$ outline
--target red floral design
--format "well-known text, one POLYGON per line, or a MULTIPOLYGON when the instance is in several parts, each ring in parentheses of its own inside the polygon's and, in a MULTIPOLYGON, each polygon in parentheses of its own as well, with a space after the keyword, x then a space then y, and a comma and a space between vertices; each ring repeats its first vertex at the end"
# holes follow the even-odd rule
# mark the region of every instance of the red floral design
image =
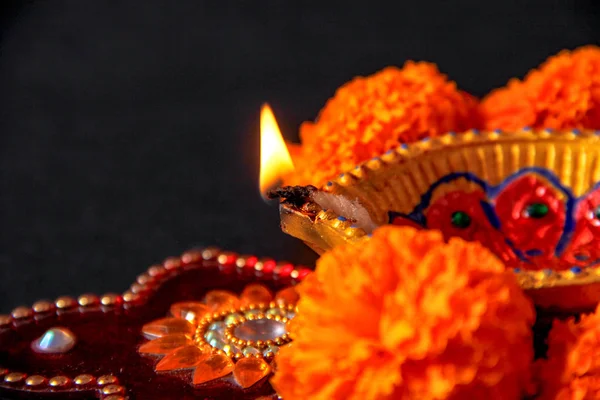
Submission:
POLYGON ((484 189, 468 190, 454 186, 455 190, 439 196, 421 214, 418 207, 413 213, 407 216, 390 213, 390 223, 394 225, 415 227, 421 229, 434 229, 442 232, 446 241, 452 237, 459 237, 468 241, 477 241, 481 243, 502 259, 507 266, 529 269, 564 269, 576 266, 583 267, 600 261, 600 186, 578 202, 573 215, 575 222, 572 234, 562 255, 557 255, 558 246, 565 231, 567 218, 567 202, 570 197, 569 193, 563 193, 548 180, 535 172, 520 176, 511 182, 493 200, 484 189), (456 217, 456 213, 462 213, 462 220, 456 217), (499 221, 494 224, 494 217, 499 221))
POLYGON ((600 258, 600 220, 598 217, 597 209, 600 205, 600 188, 593 191, 580 201, 575 211, 576 226, 570 243, 564 254, 561 258, 568 263, 576 265, 580 264, 584 265, 595 261, 600 258))
POLYGON ((564 200, 560 198, 559 193, 555 188, 549 185, 547 181, 534 174, 520 177, 508 185, 497 197, 495 203, 495 210, 501 224, 500 228, 506 238, 510 240, 515 249, 521 252, 533 262, 535 268, 547 268, 549 264, 555 262, 555 250, 563 232, 566 218, 566 208, 564 200), (541 207, 547 211, 541 216, 528 215, 529 207, 541 207))
POLYGON ((516 256, 506 243, 501 232, 494 228, 485 212, 483 208, 482 203, 486 201, 486 194, 482 191, 467 192, 461 191, 455 191, 446 194, 432 203, 428 208, 425 213, 427 221, 427 228, 440 230, 447 241, 450 237, 459 237, 468 241, 477 241, 481 243, 493 252, 506 263, 512 263, 516 261, 516 256), (456 226, 453 222, 453 215, 458 212, 462 212, 466 214, 470 220, 468 226, 464 227, 456 226))

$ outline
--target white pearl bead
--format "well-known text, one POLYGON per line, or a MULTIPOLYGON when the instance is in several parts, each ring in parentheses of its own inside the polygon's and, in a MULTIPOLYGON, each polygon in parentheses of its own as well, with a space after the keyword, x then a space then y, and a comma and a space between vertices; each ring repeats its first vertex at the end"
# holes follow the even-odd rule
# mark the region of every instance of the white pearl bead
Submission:
POLYGON ((44 353, 55 354, 67 352, 73 348, 76 342, 76 337, 71 331, 65 328, 53 327, 45 332, 42 336, 32 342, 31 345, 32 350, 39 353, 44 353))

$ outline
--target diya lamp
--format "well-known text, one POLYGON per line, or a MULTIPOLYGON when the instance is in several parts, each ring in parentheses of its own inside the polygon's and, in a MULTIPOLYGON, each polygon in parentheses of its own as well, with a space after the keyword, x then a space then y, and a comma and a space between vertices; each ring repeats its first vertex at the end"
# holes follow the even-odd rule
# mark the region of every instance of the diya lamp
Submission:
POLYGON ((424 229, 439 229, 447 239, 454 236, 481 242, 512 268, 519 282, 538 308, 552 314, 573 314, 592 311, 600 299, 600 131, 561 131, 523 129, 512 132, 471 130, 463 133, 453 133, 400 146, 344 172, 321 187, 289 187, 271 192, 271 196, 280 198, 281 224, 283 231, 303 241, 319 254, 343 243, 359 244, 369 240, 370 234, 376 227, 387 224, 406 225, 424 229))

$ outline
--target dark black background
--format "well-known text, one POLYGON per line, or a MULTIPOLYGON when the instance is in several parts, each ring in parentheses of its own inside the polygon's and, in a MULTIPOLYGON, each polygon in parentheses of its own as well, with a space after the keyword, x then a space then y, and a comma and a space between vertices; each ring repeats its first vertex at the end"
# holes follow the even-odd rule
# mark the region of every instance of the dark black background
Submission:
POLYGON ((60 295, 123 290, 149 264, 197 245, 211 245, 310 264, 316 257, 301 244, 279 232, 277 209, 266 205, 258 195, 258 115, 261 102, 270 101, 286 137, 295 141, 300 122, 313 118, 335 89, 355 75, 372 73, 387 65, 401 65, 407 59, 434 61, 464 89, 478 96, 529 70, 558 50, 600 41, 600 21, 597 0, 579 1, 526 0, 498 1, 398 1, 392 9, 369 2, 242 1, 80 1, 4 1, 0 50, 0 232, 0 304, 5 312, 14 306, 60 295))

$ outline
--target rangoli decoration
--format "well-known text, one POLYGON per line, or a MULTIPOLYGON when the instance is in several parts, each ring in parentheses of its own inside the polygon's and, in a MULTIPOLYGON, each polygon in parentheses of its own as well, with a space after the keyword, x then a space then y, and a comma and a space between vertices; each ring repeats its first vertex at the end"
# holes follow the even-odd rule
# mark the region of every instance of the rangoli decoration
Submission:
POLYGON ((170 317, 159 319, 144 325, 142 332, 150 341, 140 346, 139 352, 146 355, 165 356, 155 365, 155 371, 160 372, 193 369, 192 385, 200 385, 231 374, 242 388, 248 388, 270 374, 272 360, 281 347, 292 341, 287 328, 288 323, 295 315, 295 304, 298 297, 293 288, 282 289, 274 297, 266 286, 258 284, 249 284, 242 292, 239 298, 233 293, 222 290, 214 290, 207 293, 204 302, 192 302, 176 303, 171 306, 170 317))

